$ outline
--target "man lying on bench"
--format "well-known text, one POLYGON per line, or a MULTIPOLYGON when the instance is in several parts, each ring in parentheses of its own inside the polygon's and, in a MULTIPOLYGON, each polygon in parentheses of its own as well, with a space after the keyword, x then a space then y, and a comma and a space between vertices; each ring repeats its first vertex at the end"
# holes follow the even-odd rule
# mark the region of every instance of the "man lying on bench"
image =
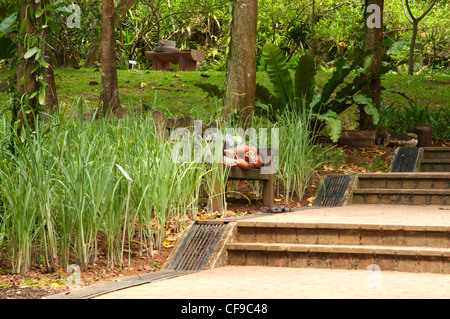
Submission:
POLYGON ((262 166, 263 162, 261 158, 258 153, 258 150, 254 147, 250 145, 246 144, 242 144, 236 147, 224 149, 224 164, 230 166, 237 166, 245 169, 258 168, 262 166))
POLYGON ((225 135, 224 148, 224 164, 230 166, 235 166, 247 169, 255 168, 259 168, 263 165, 263 161, 259 153, 257 148, 248 144, 242 143, 237 142, 230 134, 225 135))

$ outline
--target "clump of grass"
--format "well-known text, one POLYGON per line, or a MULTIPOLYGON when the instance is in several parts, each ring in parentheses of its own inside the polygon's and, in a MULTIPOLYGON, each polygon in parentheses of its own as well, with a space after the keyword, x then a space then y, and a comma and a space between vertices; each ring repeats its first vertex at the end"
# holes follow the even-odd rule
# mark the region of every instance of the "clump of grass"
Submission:
MULTIPOLYGON (((151 255, 154 249, 160 249, 165 239, 168 223, 174 221, 176 228, 181 229, 186 221, 196 218, 198 210, 197 204, 201 186, 205 186, 208 194, 224 200, 225 184, 228 169, 221 164, 221 147, 218 161, 208 163, 192 156, 183 161, 174 161, 174 147, 179 141, 161 141, 157 136, 152 118, 143 116, 83 120, 81 116, 84 100, 78 99, 71 110, 78 110, 79 117, 70 117, 61 110, 56 116, 48 118, 45 124, 37 120, 34 128, 25 126, 20 136, 12 135, 8 120, 4 118, 0 121, 1 143, 0 172, 0 250, 6 250, 13 262, 13 273, 26 273, 34 262, 44 262, 49 270, 65 267, 76 261, 83 271, 95 264, 99 252, 105 250, 109 267, 124 266, 127 252, 129 264, 132 246, 138 244, 141 256, 151 255)), ((310 130, 311 114, 296 111, 283 113, 275 124, 260 120, 252 123, 252 128, 279 129, 279 168, 276 176, 285 186, 287 202, 294 194, 301 198, 313 173, 320 163, 310 130)), ((195 145, 194 134, 183 143, 195 145)), ((268 136, 267 147, 276 147, 268 136)))
POLYGON ((12 261, 14 273, 26 273, 33 262, 44 260, 50 271, 58 266, 66 267, 75 259, 83 271, 94 264, 99 251, 106 249, 109 267, 123 266, 125 262, 124 252, 128 252, 129 263, 131 246, 137 241, 143 255, 151 255, 154 249, 159 249, 165 239, 168 220, 176 219, 179 229, 189 218, 195 218, 200 184, 203 177, 211 168, 193 161, 177 163, 172 160, 173 143, 158 140, 151 117, 94 120, 84 121, 80 118, 66 118, 62 112, 44 125, 39 124, 34 128, 25 127, 21 136, 11 136, 15 143, 9 144, 11 132, 7 121, 0 121, 2 151, 0 161, 0 231, 0 250, 6 249, 12 261), (118 166, 128 173, 132 182, 126 179, 118 166), (105 239, 107 247, 100 247, 99 237, 105 239), (14 145, 12 152, 6 145, 14 145))
POLYGON ((320 149, 314 142, 314 136, 311 129, 312 121, 312 114, 305 108, 299 108, 296 110, 290 110, 279 116, 276 124, 280 131, 279 136, 280 143, 279 158, 279 169, 277 173, 277 178, 283 183, 285 190, 285 201, 287 205, 290 198, 296 195, 300 201, 301 200, 310 181, 313 175, 321 165, 320 154, 320 149))

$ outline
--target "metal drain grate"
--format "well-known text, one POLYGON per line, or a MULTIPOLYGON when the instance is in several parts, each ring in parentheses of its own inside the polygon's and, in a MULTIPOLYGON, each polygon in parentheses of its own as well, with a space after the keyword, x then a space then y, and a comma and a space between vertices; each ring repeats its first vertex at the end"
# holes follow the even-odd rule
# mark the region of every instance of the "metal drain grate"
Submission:
POLYGON ((416 163, 419 153, 419 148, 399 148, 396 155, 392 168, 391 172, 413 172, 416 165, 416 163))
POLYGON ((333 176, 327 176, 324 181, 316 198, 314 205, 317 206, 339 206, 347 189, 351 176, 352 175, 337 175, 333 176))
POLYGON ((167 269, 169 270, 182 271, 199 271, 204 269, 206 263, 227 225, 227 222, 201 221, 197 221, 192 226, 190 230, 171 263, 169 265, 167 269))

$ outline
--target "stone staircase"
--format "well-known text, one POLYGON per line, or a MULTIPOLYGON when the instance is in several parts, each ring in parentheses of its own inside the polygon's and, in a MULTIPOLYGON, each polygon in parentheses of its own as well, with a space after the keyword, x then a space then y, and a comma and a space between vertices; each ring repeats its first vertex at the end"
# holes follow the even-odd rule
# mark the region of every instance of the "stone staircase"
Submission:
POLYGON ((355 189, 353 191, 353 204, 392 204, 415 205, 450 205, 450 148, 427 147, 423 149, 423 156, 417 160, 421 161, 418 164, 419 172, 406 172, 366 174, 359 174, 355 189))
MULTIPOLYGON (((373 224, 325 223, 306 223, 250 221, 237 221, 236 234, 233 241, 227 244, 228 262, 233 265, 258 265, 265 266, 358 269, 364 270, 378 267, 382 270, 414 272, 425 272, 450 274, 450 225, 408 225, 408 212, 405 210, 405 224, 373 224)), ((450 205, 450 148, 425 148, 418 153, 417 162, 413 166, 419 172, 408 172, 361 174, 348 183, 349 200, 345 199, 345 205, 361 204, 450 205)), ((329 187, 328 196, 332 197, 342 192, 337 184, 329 187)))
POLYGON ((353 190, 353 204, 390 204, 413 205, 450 205, 450 172, 445 173, 431 172, 417 172, 415 173, 386 173, 362 174, 358 175, 357 188, 353 190))
POLYGON ((292 267, 304 267, 338 269, 354 269, 365 270, 377 267, 384 271, 424 272, 450 274, 450 226, 387 225, 363 224, 286 223, 244 221, 238 221, 235 240, 227 244, 228 262, 232 265, 250 265, 292 267))
MULTIPOLYGON (((210 251, 207 261, 202 262, 205 269, 228 265, 244 266, 249 265, 288 267, 304 267, 334 269, 418 272, 450 274, 450 224, 444 221, 449 218, 448 207, 442 207, 450 204, 450 171, 439 172, 443 160, 436 164, 427 160, 448 159, 448 150, 426 149, 426 157, 421 149, 419 154, 416 149, 417 158, 431 171, 351 175, 335 176, 322 185, 316 206, 300 209, 299 213, 264 214, 254 217, 216 221, 197 221, 197 227, 210 227, 214 224, 222 224, 219 238, 214 240, 216 247, 208 247, 203 244, 208 241, 202 235, 195 240, 197 232, 193 233, 194 227, 178 243, 171 255, 174 259, 186 255, 195 259, 197 255, 196 251, 210 251), (184 243, 188 240, 196 245, 200 243, 196 250, 190 248, 189 243, 184 243), (402 204, 402 206, 387 204, 402 204)), ((408 166, 416 168, 421 166, 415 161, 408 166)))
POLYGON ((450 173, 450 147, 424 147, 424 153, 423 158, 421 162, 421 169, 419 169, 423 172, 446 172, 450 173))

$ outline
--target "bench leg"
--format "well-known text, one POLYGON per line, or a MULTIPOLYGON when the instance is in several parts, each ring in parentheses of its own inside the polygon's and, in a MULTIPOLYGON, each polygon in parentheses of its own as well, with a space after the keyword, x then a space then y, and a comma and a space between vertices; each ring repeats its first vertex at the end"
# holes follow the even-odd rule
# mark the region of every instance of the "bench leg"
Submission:
POLYGON ((274 180, 273 175, 271 175, 268 180, 263 181, 263 205, 268 207, 272 207, 274 203, 274 188, 273 183, 274 185, 274 180))
POLYGON ((179 71, 197 71, 197 62, 195 61, 190 60, 182 56, 180 56, 179 61, 179 71))
POLYGON ((212 203, 212 208, 213 212, 218 212, 221 214, 225 211, 224 202, 224 196, 223 192, 220 191, 219 183, 217 181, 214 185, 214 194, 212 194, 212 198, 211 199, 212 203))
POLYGON ((156 71, 172 69, 172 63, 170 62, 164 62, 159 59, 155 57, 152 62, 152 70, 156 71))

